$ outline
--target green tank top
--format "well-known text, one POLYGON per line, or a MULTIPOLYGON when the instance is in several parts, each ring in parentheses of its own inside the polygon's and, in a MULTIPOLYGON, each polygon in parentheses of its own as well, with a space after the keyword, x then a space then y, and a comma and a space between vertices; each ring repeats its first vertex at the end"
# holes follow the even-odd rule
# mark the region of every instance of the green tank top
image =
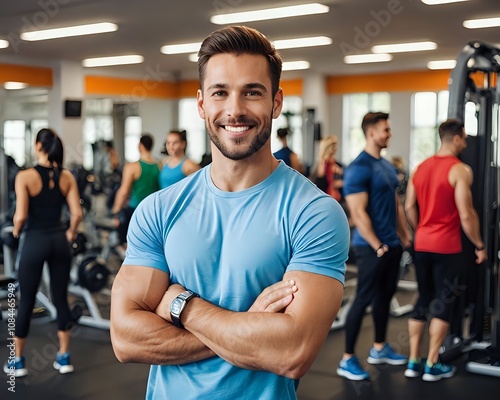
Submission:
POLYGON ((136 208, 141 201, 150 194, 158 190, 159 190, 158 178, 160 171, 160 169, 157 163, 148 163, 142 160, 138 160, 141 168, 141 174, 138 180, 133 182, 131 190, 131 195, 129 205, 132 208, 136 208))

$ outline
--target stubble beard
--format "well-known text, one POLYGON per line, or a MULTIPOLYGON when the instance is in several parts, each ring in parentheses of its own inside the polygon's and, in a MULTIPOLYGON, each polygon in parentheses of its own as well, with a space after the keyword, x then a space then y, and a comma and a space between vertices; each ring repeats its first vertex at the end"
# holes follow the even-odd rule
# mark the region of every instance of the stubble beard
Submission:
MULTIPOLYGON (((250 144, 247 146, 243 145, 248 139, 247 137, 230 139, 233 145, 236 146, 236 149, 231 149, 221 140, 220 136, 215 133, 217 129, 225 125, 227 121, 214 121, 214 125, 210 125, 207 121, 206 127, 209 137, 212 142, 222 154, 225 157, 235 161, 247 158, 254 154, 262 148, 269 139, 271 135, 271 124, 270 119, 266 119, 262 128, 252 139, 250 144)), ((244 121, 238 120, 236 122, 242 123, 244 121)), ((254 123, 250 126, 256 126, 254 123)), ((231 123, 235 123, 233 120, 231 123)))

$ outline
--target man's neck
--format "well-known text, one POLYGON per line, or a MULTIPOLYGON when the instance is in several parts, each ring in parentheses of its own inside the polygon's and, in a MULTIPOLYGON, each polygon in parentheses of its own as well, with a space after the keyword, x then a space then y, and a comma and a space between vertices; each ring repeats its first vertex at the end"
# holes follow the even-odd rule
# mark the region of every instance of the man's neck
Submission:
POLYGON ((213 159, 210 171, 212 181, 216 187, 223 191, 234 192, 245 190, 258 184, 268 178, 280 163, 269 152, 269 156, 260 156, 254 155, 246 159, 237 161, 228 159, 217 151, 217 154, 213 154, 213 159))

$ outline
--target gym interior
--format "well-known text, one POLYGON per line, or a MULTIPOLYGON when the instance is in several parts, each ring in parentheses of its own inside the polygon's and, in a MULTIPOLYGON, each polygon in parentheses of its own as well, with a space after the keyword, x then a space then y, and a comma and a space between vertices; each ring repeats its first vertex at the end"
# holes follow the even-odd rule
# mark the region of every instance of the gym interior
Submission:
MULTIPOLYGON (((13 182, 18 171, 34 166, 33 143, 38 130, 51 126, 66 145, 65 165, 77 179, 84 215, 74 247, 68 300, 77 323, 72 330, 71 353, 76 372, 62 376, 51 367, 57 348, 55 310, 49 294, 47 270, 43 274, 26 349, 29 377, 16 379, 15 393, 10 393, 7 379, 0 386, 3 398, 31 399, 37 396, 56 399, 137 399, 145 396, 149 365, 120 363, 112 351, 109 328, 111 286, 124 258, 110 212, 112 197, 120 183, 122 166, 138 159, 137 145, 142 132, 150 133, 155 139, 153 155, 162 160, 166 133, 171 129, 186 129, 188 141, 187 156, 199 163, 210 154, 210 142, 196 108, 197 66, 187 56, 196 52, 196 44, 219 26, 209 20, 212 15, 299 4, 295 1, 262 2, 218 1, 201 3, 189 0, 173 6, 159 0, 133 1, 31 0, 0 5, 0 133, 0 221, 1 225, 0 290, 2 311, 0 347, 1 364, 8 358, 9 298, 19 295, 16 284, 17 243, 10 242, 15 196, 13 182), (95 36, 32 41, 22 38, 22 32, 84 24, 90 22, 114 22, 116 31, 95 36), (143 61, 128 65, 89 67, 83 59, 143 52, 143 61), (196 42, 194 51, 170 55, 162 46, 196 42), (109 169, 109 147, 117 153, 121 168, 109 169)), ((479 267, 471 263, 472 277, 466 277, 467 295, 460 299, 450 332, 441 350, 441 358, 458 367, 455 377, 431 383, 405 378, 402 366, 368 365, 371 380, 348 381, 335 372, 344 350, 344 322, 356 289, 356 263, 348 260, 343 303, 315 362, 296 388, 300 400, 349 399, 493 398, 500 389, 500 284, 498 267, 500 216, 497 211, 500 198, 499 172, 500 94, 500 48, 498 24, 472 30, 465 22, 478 19, 500 20, 500 10, 496 0, 472 0, 433 5, 431 1, 394 1, 330 0, 321 2, 329 9, 322 14, 246 23, 277 39, 324 37, 334 39, 323 46, 280 49, 284 61, 308 60, 309 69, 288 69, 283 72, 281 86, 286 96, 282 115, 273 122, 272 149, 279 150, 276 129, 287 126, 292 133, 289 143, 309 171, 315 164, 320 140, 334 134, 338 140, 337 158, 347 166, 364 147, 361 118, 368 111, 389 112, 393 135, 383 157, 401 156, 409 172, 438 149, 437 126, 448 117, 464 120, 469 144, 461 159, 474 169, 473 195, 488 253, 488 262, 479 267), (389 53, 389 61, 349 64, 347 55, 378 55, 375 46, 420 41, 432 46, 421 51, 389 53), (435 70, 438 60, 445 66, 435 70)), ((391 305, 388 333, 390 344, 404 355, 409 353, 407 317, 418 297, 412 254, 405 251, 401 260, 399 287, 391 305)), ((363 357, 368 354, 373 338, 373 324, 368 311, 363 323, 356 351, 363 357)))

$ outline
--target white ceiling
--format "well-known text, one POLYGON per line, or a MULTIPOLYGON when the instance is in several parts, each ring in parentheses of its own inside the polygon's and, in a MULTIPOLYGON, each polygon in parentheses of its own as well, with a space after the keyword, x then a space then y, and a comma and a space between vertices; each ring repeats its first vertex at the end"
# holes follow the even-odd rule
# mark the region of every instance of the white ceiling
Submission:
MULTIPOLYGON (((55 60, 71 60, 79 62, 85 58, 127 54, 142 54, 145 59, 143 63, 133 66, 123 66, 88 69, 87 74, 144 77, 155 71, 156 75, 166 80, 198 78, 196 64, 188 61, 187 54, 165 55, 160 52, 161 45, 202 41, 209 33, 219 28, 208 20, 214 14, 305 3, 307 0, 270 1, 266 0, 54 0, 0 0, 0 39, 8 39, 12 46, 0 50, 0 62, 52 66, 55 60), (115 22, 119 27, 116 32, 90 36, 50 40, 41 42, 24 42, 18 38, 20 33, 38 28, 53 28, 103 21, 115 22)), ((322 35, 332 37, 333 44, 323 47, 281 50, 284 61, 305 60, 311 62, 311 71, 329 75, 344 75, 409 70, 424 70, 429 60, 454 59, 469 41, 478 40, 496 44, 500 44, 500 28, 468 30, 462 26, 462 20, 489 17, 500 17, 500 0, 475 0, 439 6, 428 6, 417 0, 315 0, 331 7, 329 13, 325 14, 251 23, 247 24, 263 32, 272 40, 322 35), (369 53, 372 45, 423 40, 435 41, 438 45, 438 50, 395 54, 392 62, 360 65, 345 65, 342 60, 347 48, 362 53, 369 53), (386 19, 377 21, 382 16, 386 19)), ((285 72, 283 79, 299 76, 304 72, 285 72)))

